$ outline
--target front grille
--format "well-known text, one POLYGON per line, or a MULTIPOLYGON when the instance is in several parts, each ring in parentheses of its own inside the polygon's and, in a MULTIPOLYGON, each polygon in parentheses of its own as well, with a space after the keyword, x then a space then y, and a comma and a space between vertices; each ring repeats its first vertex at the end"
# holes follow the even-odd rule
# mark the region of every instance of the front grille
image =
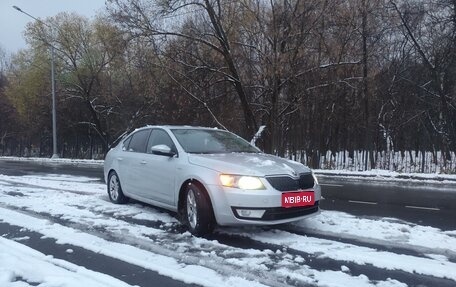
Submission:
POLYGON ((300 174, 300 177, 298 179, 294 179, 289 176, 266 177, 266 180, 271 184, 274 189, 281 191, 294 191, 302 189, 308 189, 314 187, 314 179, 311 173, 307 173, 305 174, 300 174))
MULTIPOLYGON (((270 208, 266 208, 266 210, 262 217, 263 218, 250 218, 239 216, 236 211, 236 207, 232 207, 233 212, 235 216, 240 219, 254 220, 263 221, 272 221, 276 220, 289 219, 309 215, 318 211, 319 201, 316 201, 313 206, 297 207, 286 208, 282 207, 270 208)), ((255 209, 253 208, 248 208, 242 207, 242 209, 255 209)), ((263 208, 255 208, 258 209, 265 209, 263 208)))

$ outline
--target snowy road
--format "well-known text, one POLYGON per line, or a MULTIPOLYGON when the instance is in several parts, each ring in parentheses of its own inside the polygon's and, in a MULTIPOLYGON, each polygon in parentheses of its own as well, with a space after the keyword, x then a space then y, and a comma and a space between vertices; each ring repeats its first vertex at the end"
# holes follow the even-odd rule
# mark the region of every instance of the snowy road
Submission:
POLYGON ((185 232, 173 215, 150 206, 134 203, 119 206, 109 203, 104 184, 98 178, 57 174, 24 175, 0 175, 0 275, 0 286, 36 286, 42 283, 47 286, 124 286, 136 285, 147 286, 383 286, 456 286, 456 230, 422 225, 391 217, 366 216, 345 212, 325 210, 314 218, 274 228, 219 228, 212 237, 196 238, 185 232))

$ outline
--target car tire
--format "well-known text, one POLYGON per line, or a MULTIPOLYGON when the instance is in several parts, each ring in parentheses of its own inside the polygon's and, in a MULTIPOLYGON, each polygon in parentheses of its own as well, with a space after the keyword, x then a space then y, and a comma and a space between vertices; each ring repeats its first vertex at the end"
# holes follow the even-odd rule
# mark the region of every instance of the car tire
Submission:
POLYGON ((184 207, 183 209, 184 213, 182 216, 185 223, 191 233, 196 236, 202 236, 212 232, 215 226, 215 221, 213 212, 211 204, 207 194, 205 190, 201 187, 195 184, 191 183, 186 187, 184 207))
POLYGON ((110 201, 117 204, 122 204, 128 202, 128 199, 123 193, 119 177, 115 171, 111 171, 109 174, 108 179, 107 190, 110 201))

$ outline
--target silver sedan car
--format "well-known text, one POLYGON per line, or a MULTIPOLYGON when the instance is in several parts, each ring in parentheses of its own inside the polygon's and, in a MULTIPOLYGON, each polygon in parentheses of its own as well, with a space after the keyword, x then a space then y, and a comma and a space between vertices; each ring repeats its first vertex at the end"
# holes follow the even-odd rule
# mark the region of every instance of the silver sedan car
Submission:
POLYGON ((315 177, 309 168, 299 163, 263 153, 240 137, 227 131, 211 128, 180 126, 148 126, 136 130, 123 139, 119 144, 108 152, 104 164, 104 173, 110 200, 115 203, 125 203, 130 198, 173 211, 178 213, 183 223, 187 225, 190 232, 199 236, 211 232, 215 225, 267 225, 280 224, 305 218, 319 212, 319 202, 321 198, 321 190, 315 177))

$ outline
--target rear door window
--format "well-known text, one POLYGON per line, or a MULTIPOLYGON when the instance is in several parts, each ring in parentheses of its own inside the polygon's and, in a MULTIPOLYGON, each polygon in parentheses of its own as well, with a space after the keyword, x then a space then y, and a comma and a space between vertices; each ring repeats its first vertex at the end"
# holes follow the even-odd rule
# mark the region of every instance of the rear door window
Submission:
POLYGON ((128 146, 127 151, 145 153, 146 151, 146 146, 150 133, 150 129, 145 129, 147 130, 141 130, 133 134, 130 141, 128 146))

